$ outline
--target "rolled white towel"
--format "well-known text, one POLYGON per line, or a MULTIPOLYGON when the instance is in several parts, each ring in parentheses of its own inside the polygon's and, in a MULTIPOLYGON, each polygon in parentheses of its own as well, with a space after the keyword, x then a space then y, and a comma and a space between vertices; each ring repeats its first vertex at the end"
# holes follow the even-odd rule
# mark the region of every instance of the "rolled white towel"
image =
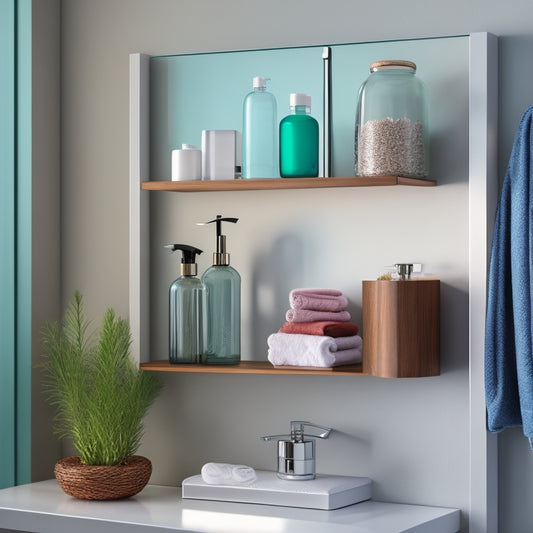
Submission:
POLYGON ((362 338, 358 335, 350 337, 333 338, 328 336, 323 336, 296 334, 273 333, 268 338, 268 360, 275 366, 282 366, 287 365, 294 366, 331 367, 346 364, 360 363, 362 359, 362 338))
POLYGON ((213 485, 241 485, 253 483, 257 478, 255 470, 251 467, 244 465, 238 465, 222 463, 216 463, 213 462, 204 464, 201 470, 201 475, 204 482, 213 485))

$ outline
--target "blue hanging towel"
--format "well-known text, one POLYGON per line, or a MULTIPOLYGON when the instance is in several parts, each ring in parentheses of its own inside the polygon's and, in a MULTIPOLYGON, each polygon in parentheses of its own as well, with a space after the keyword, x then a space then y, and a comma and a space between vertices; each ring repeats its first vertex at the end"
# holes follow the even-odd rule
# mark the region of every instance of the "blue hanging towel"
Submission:
POLYGON ((494 230, 488 282, 488 294, 485 339, 485 389, 489 431, 497 432, 509 427, 522 426, 524 433, 533 445, 533 333, 532 315, 533 293, 533 167, 532 163, 533 147, 533 106, 524 112, 517 132, 497 208, 494 230))

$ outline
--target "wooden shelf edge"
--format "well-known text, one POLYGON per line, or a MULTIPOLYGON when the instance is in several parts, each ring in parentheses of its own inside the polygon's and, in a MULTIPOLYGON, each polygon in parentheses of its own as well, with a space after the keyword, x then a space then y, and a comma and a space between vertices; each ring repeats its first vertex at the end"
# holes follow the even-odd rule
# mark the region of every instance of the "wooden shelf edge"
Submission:
POLYGON ((186 364, 171 364, 166 360, 160 360, 140 364, 140 368, 145 371, 171 372, 178 373, 205 373, 228 374, 269 374, 277 375, 281 374, 288 375, 345 375, 358 376, 369 375, 362 373, 362 364, 340 366, 331 368, 315 368, 315 369, 291 367, 275 367, 270 363, 266 361, 242 361, 236 365, 216 365, 186 364))
POLYGON ((209 180, 171 181, 142 181, 142 189, 150 191, 189 192, 224 191, 255 190, 269 190, 292 189, 351 187, 365 187, 402 185, 407 186, 430 187, 436 186, 435 180, 389 176, 383 176, 369 177, 362 176, 358 177, 302 178, 243 179, 227 180, 209 180))

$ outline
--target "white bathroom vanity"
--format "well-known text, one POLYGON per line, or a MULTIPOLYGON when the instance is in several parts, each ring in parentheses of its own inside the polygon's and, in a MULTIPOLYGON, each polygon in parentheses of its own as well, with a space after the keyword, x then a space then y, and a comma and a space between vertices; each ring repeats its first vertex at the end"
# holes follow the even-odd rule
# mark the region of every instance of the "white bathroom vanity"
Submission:
POLYGON ((137 495, 125 500, 97 502, 75 499, 63 493, 55 479, 6 489, 0 491, 0 528, 37 533, 107 533, 124 532, 131 533, 172 532, 205 533, 286 533, 340 533, 344 532, 361 533, 456 533, 460 526, 460 511, 456 509, 368 501, 331 511, 275 506, 181 499, 181 488, 150 485, 137 495))

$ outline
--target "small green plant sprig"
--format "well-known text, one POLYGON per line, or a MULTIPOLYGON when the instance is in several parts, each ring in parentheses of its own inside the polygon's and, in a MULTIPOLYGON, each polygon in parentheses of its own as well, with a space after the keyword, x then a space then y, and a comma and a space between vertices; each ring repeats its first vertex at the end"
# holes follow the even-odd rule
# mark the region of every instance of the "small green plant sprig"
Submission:
POLYGON ((94 465, 115 465, 123 463, 127 457, 134 454, 138 449, 143 432, 142 418, 161 390, 161 383, 154 375, 141 371, 130 358, 131 332, 127 321, 115 315, 111 308, 105 312, 98 335, 88 335, 88 323, 84 316, 81 294, 76 291, 61 323, 47 323, 42 331, 43 347, 44 390, 51 405, 55 407, 54 430, 58 436, 70 438, 83 463, 94 465))

